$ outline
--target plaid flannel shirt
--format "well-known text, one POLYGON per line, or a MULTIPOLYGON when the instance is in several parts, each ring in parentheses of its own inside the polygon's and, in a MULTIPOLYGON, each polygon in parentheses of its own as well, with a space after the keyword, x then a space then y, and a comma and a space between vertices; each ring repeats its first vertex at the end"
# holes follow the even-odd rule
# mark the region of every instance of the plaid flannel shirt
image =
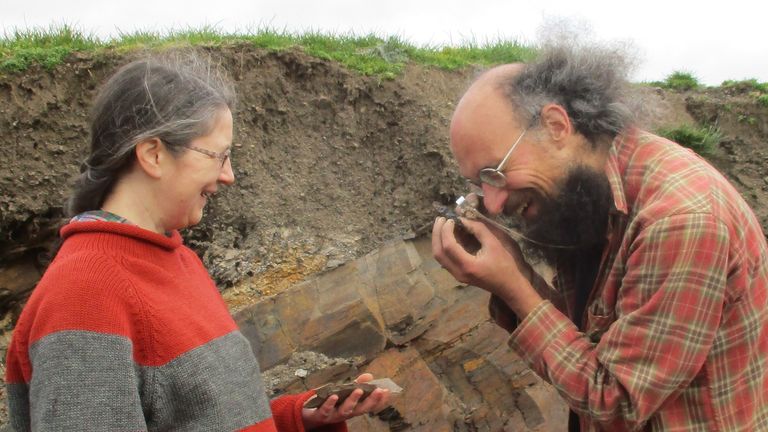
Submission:
POLYGON ((574 289, 569 286, 567 275, 558 275, 554 283, 560 296, 542 303, 517 326, 508 343, 540 376, 551 383, 579 417, 582 431, 768 431, 768 258, 765 238, 757 218, 736 190, 713 168, 689 150, 643 131, 631 130, 614 140, 606 167, 616 206, 609 219, 608 241, 580 329, 567 316, 573 316, 574 289))

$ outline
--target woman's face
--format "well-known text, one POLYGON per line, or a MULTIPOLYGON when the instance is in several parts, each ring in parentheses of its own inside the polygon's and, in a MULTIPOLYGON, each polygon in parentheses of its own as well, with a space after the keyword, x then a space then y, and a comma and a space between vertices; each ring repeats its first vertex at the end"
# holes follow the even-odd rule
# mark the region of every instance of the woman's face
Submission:
POLYGON ((222 161, 216 157, 204 154, 204 150, 222 154, 228 151, 232 144, 233 122, 230 110, 226 108, 220 111, 209 134, 192 140, 187 146, 203 150, 203 152, 188 149, 169 161, 171 174, 164 179, 163 190, 163 225, 166 231, 183 228, 195 225, 202 219, 203 210, 209 198, 216 193, 220 184, 231 185, 235 180, 231 162, 228 157, 222 166, 222 161))

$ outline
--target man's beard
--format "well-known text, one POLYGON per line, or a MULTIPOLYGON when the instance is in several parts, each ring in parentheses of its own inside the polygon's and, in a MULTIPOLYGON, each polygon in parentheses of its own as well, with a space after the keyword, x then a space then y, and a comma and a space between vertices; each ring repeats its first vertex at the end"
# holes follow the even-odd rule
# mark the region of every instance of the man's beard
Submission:
MULTIPOLYGON (((543 199, 535 221, 530 222, 522 221, 521 231, 528 240, 523 240, 520 245, 527 260, 536 267, 537 260, 557 269, 575 290, 573 322, 580 326, 590 293, 595 283, 606 241, 609 210, 613 207, 613 198, 610 184, 604 173, 595 171, 585 166, 580 166, 571 170, 559 184, 557 197, 549 199, 543 199)), ((504 218, 508 222, 508 214, 504 218)))
POLYGON ((537 251, 547 264, 562 266, 578 266, 586 264, 585 260, 593 261, 595 253, 602 250, 605 243, 609 210, 613 204, 612 191, 608 180, 604 173, 595 171, 585 166, 580 166, 571 170, 561 182, 557 196, 543 201, 535 221, 523 223, 522 230, 524 235, 534 241, 526 243, 524 249, 537 251))

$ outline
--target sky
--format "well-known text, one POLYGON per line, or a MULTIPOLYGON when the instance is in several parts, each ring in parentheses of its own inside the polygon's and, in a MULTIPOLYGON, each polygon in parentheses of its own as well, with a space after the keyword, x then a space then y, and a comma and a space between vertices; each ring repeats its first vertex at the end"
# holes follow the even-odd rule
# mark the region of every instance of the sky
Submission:
POLYGON ((630 5, 622 1, 572 0, 505 1, 497 0, 388 0, 376 2, 355 0, 153 0, 114 1, 110 0, 0 0, 0 30, 7 35, 17 29, 44 28, 65 23, 104 39, 139 30, 161 31, 213 26, 225 32, 244 32, 265 28, 298 32, 309 30, 338 33, 396 35, 417 46, 457 45, 467 41, 481 42, 508 39, 533 44, 539 40, 543 28, 548 28, 552 22, 564 22, 590 39, 605 43, 619 42, 632 47, 631 52, 639 57, 638 66, 630 78, 634 81, 662 80, 675 70, 692 73, 702 84, 717 85, 728 79, 738 80, 752 78, 768 83, 768 2, 761 0, 736 0, 712 2, 684 0, 647 0, 630 5))

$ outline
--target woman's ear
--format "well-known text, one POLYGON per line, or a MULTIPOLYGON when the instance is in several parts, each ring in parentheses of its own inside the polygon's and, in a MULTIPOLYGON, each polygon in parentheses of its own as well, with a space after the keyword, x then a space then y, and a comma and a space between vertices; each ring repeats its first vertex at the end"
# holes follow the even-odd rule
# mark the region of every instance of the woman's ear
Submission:
POLYGON ((161 164, 168 153, 160 139, 156 138, 152 138, 147 140, 139 142, 135 148, 136 157, 138 164, 147 175, 153 178, 161 178, 163 168, 161 164))
POLYGON ((566 111, 561 105, 553 104, 547 104, 542 108, 540 121, 543 128, 549 136, 559 147, 565 145, 567 138, 573 134, 573 129, 571 121, 566 111))

